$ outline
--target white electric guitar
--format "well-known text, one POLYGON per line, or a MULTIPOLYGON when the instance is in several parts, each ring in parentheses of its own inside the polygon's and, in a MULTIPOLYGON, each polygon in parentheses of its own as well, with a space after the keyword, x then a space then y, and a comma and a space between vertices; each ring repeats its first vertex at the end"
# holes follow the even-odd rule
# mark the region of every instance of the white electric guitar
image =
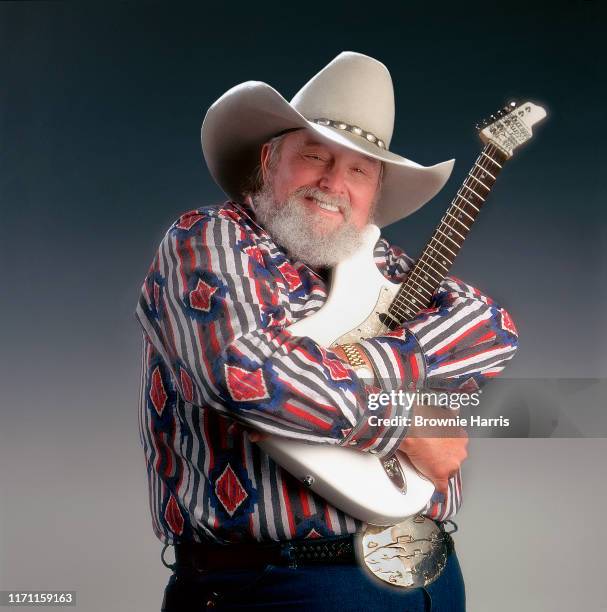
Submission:
MULTIPOLYGON (((543 108, 530 102, 519 104, 513 102, 479 126, 481 140, 485 145, 451 204, 404 283, 398 284, 386 280, 374 263, 373 251, 380 234, 378 226, 370 225, 364 231, 364 243, 358 251, 335 267, 332 272, 330 293, 325 304, 319 311, 288 327, 294 335, 311 337, 318 344, 328 347, 338 344, 355 343, 360 339, 381 335, 415 317, 419 311, 429 306, 434 293, 447 274, 505 162, 512 157, 514 150, 532 137, 532 127, 547 115, 543 108), (352 288, 356 286, 356 300, 352 300, 352 288)), ((303 443, 272 436, 259 443, 263 450, 284 468, 303 482, 313 491, 350 515, 367 523, 378 525, 392 525, 422 510, 429 501, 434 491, 434 485, 418 472, 400 450, 382 460, 375 455, 339 446, 303 443)))

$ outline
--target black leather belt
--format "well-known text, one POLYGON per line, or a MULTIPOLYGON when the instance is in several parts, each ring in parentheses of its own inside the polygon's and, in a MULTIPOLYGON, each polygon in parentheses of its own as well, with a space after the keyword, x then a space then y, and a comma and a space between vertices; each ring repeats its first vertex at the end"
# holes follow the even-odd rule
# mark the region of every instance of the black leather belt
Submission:
POLYGON ((211 543, 181 543, 175 545, 175 566, 170 566, 163 561, 169 569, 194 571, 201 572, 219 570, 262 568, 269 564, 295 567, 305 565, 346 564, 356 564, 353 535, 330 538, 323 538, 267 544, 254 542, 223 545, 211 543))

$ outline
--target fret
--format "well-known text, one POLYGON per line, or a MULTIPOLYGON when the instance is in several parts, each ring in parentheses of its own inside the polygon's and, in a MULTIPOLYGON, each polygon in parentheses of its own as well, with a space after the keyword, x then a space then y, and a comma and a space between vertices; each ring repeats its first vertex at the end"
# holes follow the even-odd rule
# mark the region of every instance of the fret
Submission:
POLYGON ((471 174, 470 173, 469 177, 475 180, 483 186, 488 191, 490 191, 490 187, 489 187, 486 185, 475 176, 471 174))
POLYGON ((417 314, 415 308, 417 308, 406 303, 400 303, 400 301, 405 302, 405 298, 404 296, 398 299, 400 300, 395 302, 393 305, 398 313, 402 315, 405 314, 407 315, 412 314, 414 315, 417 314))
MULTIPOLYGON (((448 239, 455 244, 458 249, 460 248, 460 245, 454 240, 447 235, 438 228, 437 229, 436 231, 444 236, 448 239)), ((456 257, 458 253, 456 253, 449 248, 444 242, 441 242, 441 245, 456 257)))
MULTIPOLYGON (((467 231, 469 231, 469 229, 462 221, 458 219, 454 216, 448 211, 444 215, 449 216, 462 225, 466 230, 467 231)), ((449 227, 455 232, 464 240, 465 240, 465 236, 458 232, 454 227, 449 225, 448 227, 449 227)))
POLYGON ((429 295, 425 296, 415 287, 413 283, 408 283, 408 285, 407 286, 413 290, 424 299, 428 299, 432 297, 432 293, 429 293, 427 290, 423 290, 429 295))
POLYGON ((496 180, 496 176, 495 176, 485 168, 479 164, 475 162, 475 164, 474 165, 481 169, 487 174, 495 181, 496 180))
POLYGON ((395 309, 400 311, 402 315, 405 310, 404 314, 411 314, 414 316, 422 309, 428 306, 431 302, 432 294, 428 297, 422 295, 422 299, 421 300, 410 294, 409 289, 416 291, 416 289, 411 283, 407 282, 402 287, 389 310, 395 309), (400 303, 405 301, 404 305, 400 303))
POLYGON ((402 320, 406 320, 412 318, 418 314, 419 310, 421 310, 420 306, 417 305, 399 304, 399 307, 395 309, 393 314, 398 315, 402 320))
MULTIPOLYGON (((437 287, 436 285, 434 286, 429 285, 429 283, 425 283, 430 287, 430 290, 429 290, 425 288, 421 287, 421 284, 417 284, 427 295, 426 299, 431 300, 431 299, 435 292, 437 287)), ((414 271, 411 276, 411 280, 420 281, 419 274, 415 271, 414 271)))
POLYGON ((397 307, 400 311, 404 311, 408 315, 415 316, 424 305, 426 303, 426 299, 418 304, 412 302, 409 297, 407 293, 403 293, 398 295, 390 307, 391 311, 393 307, 397 307))
MULTIPOLYGON (((464 214, 473 222, 475 221, 474 217, 473 217, 467 212, 463 209, 459 207, 454 203, 452 206, 464 214)), ((460 197, 470 204, 471 204, 466 198, 460 195, 458 196, 460 197)))
MULTIPOLYGON (((426 248, 431 249, 434 253, 438 255, 442 262, 443 268, 445 265, 449 266, 453 263, 449 256, 439 248, 445 245, 433 235, 430 240, 426 248)), ((450 254, 453 254, 452 250, 450 254)), ((429 256, 433 256, 429 254, 429 256)))
POLYGON ((400 309, 395 306, 397 305, 393 303, 393 305, 389 308, 388 313, 391 318, 397 323, 397 326, 401 326, 408 318, 408 313, 404 312, 400 309))
POLYGON ((498 163, 495 159, 490 156, 483 151, 482 150, 481 154, 488 158, 488 159, 496 165, 497 165, 500 170, 502 167, 502 165, 498 163))
POLYGON ((420 299, 406 292, 405 297, 412 305, 411 310, 416 314, 423 308, 427 307, 429 300, 428 298, 420 299), (415 308, 419 309, 417 311, 413 310, 415 308))
MULTIPOLYGON (((462 188, 466 188, 477 196, 480 200, 484 202, 484 198, 481 196, 468 185, 464 183, 462 186, 462 188)), ((477 211, 478 213, 479 209, 480 208, 478 208, 472 204, 471 204, 477 211)))
MULTIPOLYGON (((418 280, 425 283, 431 290, 433 293, 436 287, 429 282, 428 281, 428 277, 425 271, 422 277, 422 272, 417 270, 417 264, 412 270, 408 278, 417 277, 418 280)), ((434 277, 430 277, 436 282, 441 282, 436 280, 434 277)))
POLYGON ((418 259, 410 270, 388 310, 387 316, 395 323, 400 324, 415 317, 422 309, 431 305, 434 293, 442 283, 459 252, 474 221, 476 213, 480 212, 481 203, 486 200, 472 186, 471 178, 487 191, 486 195, 490 192, 502 165, 491 156, 500 152, 492 145, 487 145, 477 158, 467 176, 418 259), (494 165, 489 169, 485 167, 487 163, 484 158, 494 165), (469 199, 475 196, 480 200, 477 204, 469 199), (452 242, 453 248, 448 247, 447 241, 452 242), (467 195, 463 194, 464 188, 468 190, 467 195), (462 227, 457 228, 453 220, 462 227))
MULTIPOLYGON (((430 242, 426 245, 426 249, 431 249, 438 257, 440 263, 442 262, 443 266, 446 265, 451 265, 452 261, 451 258, 454 252, 450 251, 450 256, 440 248, 445 246, 437 236, 435 229, 435 233, 431 237, 430 242)), ((445 250, 449 250, 446 246, 445 250)), ((428 253, 431 257, 430 253, 428 253)))
POLYGON ((380 314, 380 320, 383 325, 389 330, 393 330, 401 326, 406 320, 405 318, 401 319, 400 317, 396 316, 388 311, 380 314))
MULTIPOLYGON (((389 313, 392 315, 398 315, 402 317, 406 312, 411 310, 407 307, 404 307, 395 299, 389 309, 389 313)), ((401 321, 397 322, 401 323, 401 321)))
POLYGON ((429 289, 422 289, 422 290, 430 293, 430 295, 431 295, 435 288, 433 284, 432 286, 428 281, 423 279, 415 269, 409 275, 407 280, 411 279, 414 280, 418 281, 420 284, 420 289, 422 281, 428 288, 429 286, 430 291, 427 290, 429 289))
MULTIPOLYGON (((422 257, 427 256, 429 257, 444 269, 446 274, 448 272, 449 268, 446 267, 438 261, 431 255, 427 252, 425 252, 422 256, 422 257)), ((440 255, 443 255, 435 249, 429 245, 427 247, 431 248, 440 255)))
MULTIPOLYGON (((458 194, 456 194, 468 203, 468 204, 474 208, 476 212, 479 212, 480 209, 478 208, 464 196, 458 192, 458 194)), ((465 185, 461 186, 464 187, 465 185)), ((474 220, 472 217, 471 218, 474 220)))
POLYGON ((404 301, 406 298, 399 298, 395 300, 389 310, 394 310, 398 314, 407 316, 410 315, 415 316, 419 311, 417 304, 413 306, 406 303, 404 305, 399 303, 401 299, 404 301))
MULTIPOLYGON (((423 271, 427 282, 427 277, 428 271, 430 271, 438 274, 429 264, 421 260, 421 257, 416 264, 413 270, 415 270, 418 266, 420 267, 425 266, 429 269, 423 271)), ((430 276, 435 283, 439 283, 443 280, 441 278, 437 279, 434 275, 435 274, 430 274, 430 276)), ((429 282, 427 284, 430 286, 429 282)), ((434 287, 431 288, 434 290, 434 287)))
MULTIPOLYGON (((407 290, 410 288, 407 285, 406 290, 402 295, 405 297, 402 299, 406 299, 409 300, 417 309, 419 306, 418 302, 420 302, 419 298, 417 298, 409 293, 407 290)), ((421 302, 422 304, 425 302, 421 302)))

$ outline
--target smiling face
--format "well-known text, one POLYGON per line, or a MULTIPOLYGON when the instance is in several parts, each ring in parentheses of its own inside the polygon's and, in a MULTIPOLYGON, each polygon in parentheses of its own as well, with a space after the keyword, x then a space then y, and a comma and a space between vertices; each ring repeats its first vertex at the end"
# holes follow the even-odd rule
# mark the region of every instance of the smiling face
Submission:
POLYGON ((333 266, 351 254, 362 243, 361 231, 370 221, 378 195, 381 176, 381 163, 336 144, 322 142, 310 131, 302 129, 282 136, 263 145, 261 157, 262 188, 251 197, 258 221, 291 256, 312 266, 333 266))
POLYGON ((317 217, 319 231, 330 231, 349 219, 357 229, 361 229, 368 223, 378 190, 381 172, 381 162, 336 144, 323 142, 310 130, 302 129, 287 134, 283 137, 280 147, 280 155, 274 169, 269 169, 270 145, 266 143, 262 148, 261 159, 262 169, 266 180, 271 176, 275 202, 284 202, 301 188, 313 188, 307 191, 317 191, 316 198, 310 193, 298 197, 301 204, 317 217))

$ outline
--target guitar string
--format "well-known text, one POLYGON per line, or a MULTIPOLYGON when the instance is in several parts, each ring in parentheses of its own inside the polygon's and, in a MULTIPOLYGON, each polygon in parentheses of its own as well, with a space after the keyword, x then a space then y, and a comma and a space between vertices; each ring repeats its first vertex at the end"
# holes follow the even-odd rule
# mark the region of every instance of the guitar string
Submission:
MULTIPOLYGON (((470 228, 464 224, 460 220, 455 218, 450 212, 453 206, 450 206, 443 217, 437 229, 439 230, 443 229, 447 229, 452 230, 458 233, 455 229, 450 223, 447 217, 451 216, 465 227, 469 231, 470 228)), ((438 251, 438 249, 434 248, 433 242, 437 242, 441 246, 447 246, 442 244, 434 235, 431 239, 429 244, 432 249, 439 254, 444 257, 444 253, 438 251)), ((449 236, 447 237, 460 249, 463 244, 458 243, 449 236)), ((477 164, 481 169, 486 170, 485 166, 482 166, 482 164, 477 164)), ((474 172, 474 168, 468 173, 471 174, 474 172)), ((453 199, 457 201, 457 196, 453 199)), ((482 159, 480 155, 478 159, 482 159)), ((446 259, 449 260, 448 256, 446 259)), ((476 163, 475 161, 475 165, 477 165, 476 163)), ((426 262, 422 262, 422 264, 426 262)), ((452 262, 449 263, 452 264, 452 262)))
MULTIPOLYGON (((404 292, 399 290, 399 294, 389 309, 389 311, 393 311, 403 317, 407 316, 413 308, 419 308, 419 304, 416 303, 417 298, 413 297, 408 290, 410 288, 406 286, 404 292), (398 302, 407 300, 416 306, 407 305, 406 302, 403 306, 398 302)), ((466 183, 470 177, 477 178, 477 176, 473 173, 478 172, 477 168, 494 177, 489 171, 483 158, 485 157, 490 160, 493 164, 499 168, 501 168, 500 164, 491 156, 491 157, 484 152, 491 154, 496 152, 498 148, 490 144, 488 144, 479 155, 472 168, 469 172, 463 184, 471 191, 474 191, 468 187, 466 183)), ((416 280, 422 289, 420 281, 423 280, 420 275, 420 272, 416 269, 427 267, 433 272, 437 272, 432 266, 423 259, 426 254, 444 268, 446 267, 433 257, 425 250, 414 266, 409 276, 412 280, 416 280)), ((433 243, 437 243, 439 247, 443 247, 448 249, 438 238, 434 233, 428 245, 432 250, 442 258, 443 262, 447 262, 450 267, 453 262, 441 251, 439 251, 433 243)), ((449 211, 451 211, 454 204, 456 204, 459 193, 458 191, 451 206, 449 208, 441 220, 441 222, 437 228, 437 230, 444 229, 450 229, 456 231, 447 218, 447 212, 450 216, 454 216, 449 211)), ((451 238, 446 236, 460 249, 463 244, 463 240, 461 245, 451 238)), ((487 189, 486 197, 493 186, 489 187, 485 186, 487 189)), ((428 270, 423 270, 424 274, 427 275, 428 270)), ((432 295, 426 300, 429 301, 431 300, 432 295)), ((436 281, 436 278, 431 274, 432 278, 436 281)), ((427 294, 429 292, 424 289, 427 294)), ((469 230, 470 229, 462 223, 469 230)), ((419 291, 416 292, 421 295, 419 291)), ((441 231, 444 236, 445 234, 441 231)))
MULTIPOLYGON (((448 271, 444 275, 439 275, 443 280, 449 270, 431 255, 426 252, 428 248, 441 257, 443 262, 448 262, 449 268, 454 262, 435 246, 446 248, 453 253, 437 236, 437 231, 455 244, 458 252, 453 254, 455 258, 463 245, 465 236, 460 244, 441 230, 451 229, 461 236, 450 223, 448 217, 452 217, 469 231, 471 227, 466 226, 461 220, 454 217, 450 211, 455 207, 459 210, 457 206, 459 197, 464 199, 460 192, 464 186, 476 195, 484 202, 492 188, 496 178, 489 170, 486 159, 499 169, 493 171, 498 173, 502 166, 494 159, 493 154, 499 149, 490 142, 477 157, 462 186, 457 192, 451 205, 447 210, 436 229, 422 255, 415 264, 407 280, 416 280, 419 288, 426 293, 430 293, 420 285, 423 280, 421 276, 422 271, 428 287, 430 285, 427 281, 428 270, 422 268, 428 268, 434 273, 439 273, 427 262, 423 260, 426 254, 448 271), (467 184, 470 178, 474 179, 484 187, 487 191, 484 198, 479 195, 467 184), (483 172, 494 180, 490 186, 485 185, 475 173, 483 172)), ((408 316, 415 308, 419 308, 419 299, 411 295, 409 289, 416 289, 412 286, 403 285, 396 298, 388 309, 390 314, 397 314, 404 318, 408 316), (400 301, 409 301, 414 305, 400 304, 400 301)), ((433 293, 426 299, 420 291, 415 291, 426 300, 425 306, 429 306, 433 293)), ((435 274, 430 274, 431 278, 436 282, 435 274)), ((477 213, 481 210, 468 202, 475 208, 477 213)))
MULTIPOLYGON (((432 296, 422 285, 423 279, 420 274, 423 268, 430 268, 435 272, 431 265, 424 261, 423 255, 418 261, 419 265, 415 265, 410 275, 410 278, 417 281, 419 288, 427 294, 427 298, 411 284, 406 287, 404 292, 401 291, 399 295, 389 310, 402 316, 408 315, 413 307, 411 303, 415 305, 414 307, 419 307, 418 302, 420 300, 412 295, 410 290, 414 290, 419 295, 423 297, 427 306, 430 301, 432 296), (404 301, 405 303, 401 305, 399 301, 404 301), (411 304, 405 304, 407 300, 411 304)), ((453 207, 449 207, 442 219, 436 231, 453 242, 459 250, 463 244, 463 239, 461 245, 450 236, 448 230, 452 230, 458 233, 448 220, 450 215, 454 220, 458 220, 449 212, 453 207)), ((445 269, 444 262, 448 262, 451 266, 453 262, 443 252, 436 248, 436 243, 440 247, 448 250, 456 257, 457 255, 434 234, 429 243, 429 247, 442 258, 443 265, 427 252, 423 254, 431 257, 445 269)), ((477 167, 486 174, 490 174, 486 165, 482 164, 484 163, 482 151, 474 164, 466 180, 470 177, 476 177, 477 167)), ((494 152, 490 146, 487 146, 487 152, 494 152)), ((428 275, 428 270, 423 270, 424 278, 428 275)), ((487 188, 487 196, 492 186, 487 188)), ((490 159, 497 165, 493 158, 490 159)), ((437 281, 432 274, 433 280, 437 281)), ((468 230, 469 228, 462 223, 468 230)), ((453 199, 457 201, 457 197, 453 199)), ((430 285, 426 282, 429 287, 430 285)))
MULTIPOLYGON (((449 222, 447 214, 452 208, 451 205, 443 217, 436 231, 440 233, 453 242, 459 250, 464 243, 460 244, 441 230, 447 229, 457 231, 449 222)), ((450 265, 452 265, 450 258, 436 248, 436 242, 441 247, 443 247, 450 251, 456 256, 458 256, 439 240, 437 236, 433 235, 429 243, 429 246, 432 250, 443 258, 443 263, 448 260, 450 265)), ((418 266, 415 265, 410 275, 410 279, 417 280, 419 284, 422 279, 417 270, 418 266)), ((475 167, 479 167, 483 170, 488 170, 482 165, 482 155, 479 156, 469 174, 470 176, 475 171, 475 167), (481 163, 476 163, 480 161, 481 163)), ((428 263, 424 261, 423 254, 418 261, 420 264, 419 268, 430 267, 434 272, 434 270, 428 263)), ((404 296, 401 292, 402 297, 410 297, 407 291, 405 289, 404 296)), ((395 305, 398 310, 398 301, 395 305)), ((445 267, 437 261, 441 267, 445 267)), ((430 300, 433 294, 429 294, 430 300)), ((453 199, 457 201, 457 196, 453 199)), ((423 290, 427 293, 430 293, 426 290, 423 290)), ((423 272, 427 273, 427 269, 423 272)), ((434 259, 431 255, 430 257, 434 259)), ((435 281, 437 280, 433 277, 435 281)))

